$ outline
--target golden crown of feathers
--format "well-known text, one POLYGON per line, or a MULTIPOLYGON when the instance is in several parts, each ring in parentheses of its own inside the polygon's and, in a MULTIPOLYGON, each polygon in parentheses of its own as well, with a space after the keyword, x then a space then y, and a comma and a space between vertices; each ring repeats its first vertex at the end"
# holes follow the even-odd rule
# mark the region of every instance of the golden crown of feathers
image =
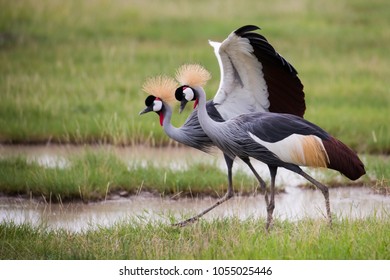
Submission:
POLYGON ((155 77, 148 78, 145 82, 142 87, 143 91, 150 95, 152 95, 170 104, 173 104, 176 100, 174 95, 175 91, 178 87, 178 85, 176 81, 172 78, 167 76, 160 75, 155 77))
POLYGON ((202 88, 207 82, 207 81, 211 79, 211 74, 202 66, 198 64, 184 64, 177 70, 176 75, 176 80, 182 85, 187 85, 191 87, 201 86, 202 88))
MULTIPOLYGON (((143 85, 142 90, 146 93, 154 96, 172 105, 176 100, 174 94, 179 85, 177 83, 173 78, 163 75, 154 77, 148 78, 143 85)), ((176 80, 182 85, 187 85, 191 87, 204 86, 211 77, 211 74, 202 66, 198 64, 183 64, 176 72, 176 80)))

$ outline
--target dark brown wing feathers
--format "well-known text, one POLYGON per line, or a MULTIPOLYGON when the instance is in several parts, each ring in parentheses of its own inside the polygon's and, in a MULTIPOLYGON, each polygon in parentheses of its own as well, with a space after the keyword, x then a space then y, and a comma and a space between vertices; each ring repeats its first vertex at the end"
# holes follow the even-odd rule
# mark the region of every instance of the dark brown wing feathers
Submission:
POLYGON ((333 137, 328 138, 330 139, 324 140, 323 138, 323 144, 328 155, 329 159, 329 164, 328 168, 334 169, 340 172, 351 180, 355 180, 359 178, 365 174, 365 170, 364 165, 359 158, 356 153, 340 141, 333 137))

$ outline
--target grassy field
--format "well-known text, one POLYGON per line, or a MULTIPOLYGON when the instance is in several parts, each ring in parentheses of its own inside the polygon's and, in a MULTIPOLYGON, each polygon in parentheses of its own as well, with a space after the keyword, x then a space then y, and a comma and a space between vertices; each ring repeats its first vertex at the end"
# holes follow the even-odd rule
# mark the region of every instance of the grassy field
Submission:
MULTIPOLYGON (((137 115, 144 107, 145 94, 140 91, 146 78, 160 74, 173 75, 181 63, 202 63, 214 76, 205 89, 211 99, 219 86, 219 70, 217 61, 207 40, 221 41, 231 32, 245 24, 255 24, 262 28, 261 34, 297 69, 305 88, 307 110, 305 117, 323 128, 359 152, 367 168, 367 174, 358 182, 388 193, 390 183, 390 116, 390 89, 388 79, 390 75, 388 47, 390 40, 390 5, 388 0, 295 1, 203 1, 174 0, 162 1, 120 1, 0 0, 0 143, 44 144, 49 143, 136 145, 164 146, 172 144, 159 125, 156 114, 137 115)), ((124 222, 111 227, 80 233, 48 230, 44 225, 34 228, 28 225, 0 224, 0 259, 390 259, 390 220, 372 217, 360 220, 336 220, 332 230, 323 221, 303 220, 297 223, 277 221, 271 233, 266 234, 263 220, 220 219, 210 222, 202 221, 190 227, 178 229, 165 224, 140 224, 134 221, 124 222)), ((69 158, 70 166, 46 168, 22 156, 0 157, 0 193, 41 196, 52 202, 70 199, 99 200, 117 192, 136 193, 141 190, 172 196, 190 194, 223 195, 226 187, 226 174, 211 164, 193 164, 190 170, 174 170, 149 163, 143 166, 129 165, 111 153, 101 153, 87 147, 84 153, 69 158)), ((252 177, 238 172, 234 179, 237 192, 253 192, 256 185, 252 177)), ((326 173, 324 183, 338 185, 335 172, 326 173)), ((182 125, 189 109, 181 115, 175 114, 173 124, 182 125)))
POLYGON ((317 221, 306 219, 297 223, 287 222, 277 222, 271 232, 267 233, 264 228, 264 221, 249 219, 245 221, 230 218, 206 222, 202 221, 192 226, 184 228, 176 228, 166 224, 140 224, 136 222, 120 223, 109 228, 102 228, 98 230, 79 233, 72 233, 65 231, 53 231, 41 226, 36 229, 26 225, 0 224, 0 259, 143 259, 289 259, 310 260, 333 259, 337 260, 354 259, 372 260, 379 259, 390 259, 390 219, 369 218, 361 220, 338 220, 331 229, 325 221, 317 221))
MULTIPOLYGON (((306 118, 318 124, 361 153, 390 153, 389 111, 390 107, 388 43, 390 39, 389 24, 390 6, 386 0, 298 1, 231 1, 108 1, 104 0, 90 1, 29 0, 15 1, 0 0, 0 141, 8 143, 88 143, 92 142, 122 144, 147 143, 151 145, 169 144, 169 140, 158 126, 157 116, 138 116, 145 96, 141 91, 141 85, 147 77, 163 73, 172 75, 181 63, 198 62, 210 70, 214 78, 206 87, 210 99, 219 85, 219 69, 208 39, 221 41, 233 30, 245 24, 256 24, 263 28, 262 32, 284 57, 296 67, 305 86, 307 106, 306 118)), ((173 119, 176 125, 181 124, 186 114, 173 119)))
MULTIPOLYGON (((124 192, 125 196, 137 194, 141 191, 151 192, 159 196, 177 197, 196 196, 223 196, 226 191, 227 185, 226 168, 221 169, 214 159, 209 162, 189 162, 183 167, 179 169, 151 161, 147 161, 142 164, 125 160, 112 151, 87 149, 83 152, 62 159, 50 166, 23 156, 7 157, 0 160, 0 193, 8 195, 21 195, 27 197, 39 197, 51 202, 60 202, 70 200, 94 201, 108 199, 113 195, 124 192)), ((340 175, 336 171, 326 170, 316 175, 321 181, 329 186, 345 186, 350 184, 370 186, 374 190, 386 194, 390 194, 390 163, 387 157, 365 156, 364 162, 369 172, 355 183, 340 175)), ((234 186, 237 193, 243 195, 252 194, 257 191, 257 182, 253 176, 240 169, 234 173, 234 186)), ((283 192, 285 185, 278 185, 278 190, 283 192)), ((264 179, 269 183, 269 174, 264 179)), ((310 169, 308 173, 313 173, 316 169, 310 169)), ((307 182, 308 186, 313 186, 307 182)))
MULTIPOLYGON (((68 160, 66 166, 54 166, 49 168, 35 161, 29 160, 23 156, 0 159, 0 192, 4 194, 44 197, 46 201, 59 202, 72 199, 88 201, 103 200, 124 191, 127 195, 133 195, 143 191, 150 192, 160 196, 211 196, 222 195, 226 192, 227 178, 226 173, 212 163, 193 163, 179 170, 166 166, 157 165, 152 162, 148 162, 142 165, 125 162, 113 153, 101 151, 101 152, 87 151, 83 154, 71 156, 68 160)), ((257 182, 254 177, 248 175, 242 171, 237 171, 234 175, 235 190, 239 193, 246 194, 256 192, 257 182)))

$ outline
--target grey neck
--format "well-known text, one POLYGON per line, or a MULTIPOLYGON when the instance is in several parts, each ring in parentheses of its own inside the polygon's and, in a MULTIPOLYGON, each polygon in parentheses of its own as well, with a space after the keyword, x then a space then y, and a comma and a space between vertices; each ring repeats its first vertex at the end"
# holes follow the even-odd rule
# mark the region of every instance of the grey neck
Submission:
MULTIPOLYGON (((233 160, 237 156, 245 156, 245 154, 240 153, 241 149, 234 139, 237 138, 243 138, 243 135, 240 136, 232 133, 232 126, 233 124, 233 129, 235 124, 229 121, 216 122, 208 115, 206 107, 206 95, 202 87, 198 87, 194 88, 196 92, 198 100, 198 116, 199 122, 203 130, 217 147, 225 154, 233 160)), ((241 133, 240 129, 234 129, 236 133, 241 133)))
POLYGON ((164 116, 163 124, 163 128, 166 134, 172 139, 178 142, 183 143, 184 139, 183 138, 183 133, 181 133, 180 128, 178 128, 174 127, 171 123, 172 111, 172 109, 167 103, 163 102, 164 106, 163 112, 164 116))
POLYGON ((202 128, 207 135, 212 139, 214 139, 214 133, 216 133, 223 122, 217 122, 212 119, 207 112, 206 105, 206 95, 203 88, 201 87, 195 87, 196 94, 198 99, 198 116, 199 122, 202 128))

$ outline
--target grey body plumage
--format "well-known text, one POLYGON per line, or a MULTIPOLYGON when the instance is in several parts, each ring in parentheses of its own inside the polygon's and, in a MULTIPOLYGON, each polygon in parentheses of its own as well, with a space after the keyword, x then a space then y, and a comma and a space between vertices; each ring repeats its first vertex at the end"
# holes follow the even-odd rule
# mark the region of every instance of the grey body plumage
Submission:
MULTIPOLYGON (((310 176, 301 169, 299 165, 306 165, 316 167, 325 167, 338 170, 349 178, 354 180, 365 174, 364 165, 352 150, 316 125, 295 115, 263 112, 244 114, 223 122, 214 122, 207 114, 205 107, 206 95, 202 87, 194 87, 182 86, 176 90, 176 96, 187 96, 188 92, 192 92, 198 102, 198 117, 201 127, 220 150, 231 158, 238 157, 245 161, 250 157, 263 162, 268 165, 271 175, 271 199, 267 206, 268 215, 267 220, 267 230, 272 222, 272 215, 274 207, 275 179, 278 167, 283 167, 304 177, 318 187, 324 195, 328 219, 331 225, 331 215, 328 188, 310 176), (281 156, 285 156, 289 160, 283 160, 281 156)), ((188 100, 179 99, 184 107, 188 100)))
MULTIPOLYGON (((286 112, 302 116, 305 111, 305 103, 303 86, 294 67, 290 64, 279 54, 275 50, 265 37, 251 31, 261 29, 253 25, 248 25, 240 28, 231 33, 222 43, 210 42, 214 49, 221 69, 221 81, 220 86, 213 100, 208 101, 206 106, 208 114, 214 121, 221 122, 239 114, 260 111, 267 111, 286 112)), ((207 152, 215 144, 203 130, 199 123, 197 111, 192 112, 183 125, 179 128, 173 127, 170 123, 172 112, 165 103, 162 114, 164 118, 163 126, 166 133, 169 137, 185 145, 207 152)), ((224 154, 228 173, 228 189, 224 197, 215 205, 204 211, 200 214, 177 225, 182 225, 196 220, 204 214, 233 196, 232 168, 235 155, 231 152, 230 155, 224 154)), ((265 183, 256 172, 248 158, 242 158, 250 168, 258 180, 261 187, 265 190, 265 183)))

